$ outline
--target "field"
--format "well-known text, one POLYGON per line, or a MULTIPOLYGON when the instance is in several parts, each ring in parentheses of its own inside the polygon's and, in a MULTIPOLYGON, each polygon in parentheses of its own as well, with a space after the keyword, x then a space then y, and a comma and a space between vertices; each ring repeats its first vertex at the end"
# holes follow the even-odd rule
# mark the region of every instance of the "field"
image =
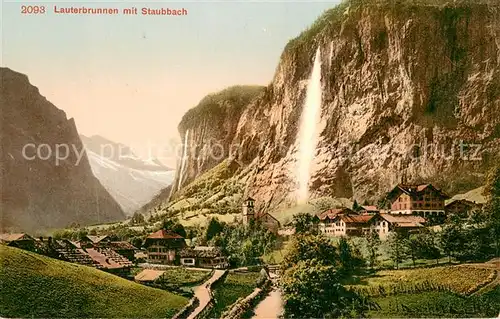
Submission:
POLYGON ((170 285, 175 286, 188 286, 197 284, 206 280, 210 273, 210 270, 203 270, 183 268, 167 268, 164 273, 162 277, 162 281, 170 285))
POLYGON ((0 259, 2 263, 0 270, 0 316, 5 317, 48 317, 108 318, 112 317, 131 318, 147 318, 170 317, 186 304, 188 299, 162 290, 147 287, 89 267, 68 263, 18 249, 0 245, 0 259))
POLYGON ((214 286, 214 293, 215 305, 208 316, 210 318, 217 318, 235 302, 241 297, 244 297, 250 294, 256 287, 257 281, 260 277, 260 272, 239 273, 233 272, 235 273, 229 273, 224 281, 214 286))
POLYGON ((475 268, 471 266, 460 265, 462 266, 454 266, 427 268, 422 268, 399 270, 391 270, 379 271, 372 275, 358 278, 359 283, 349 286, 357 291, 370 296, 389 295, 408 292, 420 292, 437 290, 446 291, 448 290, 460 294, 469 294, 475 291, 483 285, 492 281, 497 273, 491 269, 475 268))
POLYGON ((374 318, 435 318, 439 317, 452 318, 490 318, 497 317, 500 309, 500 286, 495 290, 483 295, 466 297, 448 292, 428 292, 413 294, 402 294, 393 296, 379 297, 373 299, 381 309, 369 311, 368 316, 374 318))

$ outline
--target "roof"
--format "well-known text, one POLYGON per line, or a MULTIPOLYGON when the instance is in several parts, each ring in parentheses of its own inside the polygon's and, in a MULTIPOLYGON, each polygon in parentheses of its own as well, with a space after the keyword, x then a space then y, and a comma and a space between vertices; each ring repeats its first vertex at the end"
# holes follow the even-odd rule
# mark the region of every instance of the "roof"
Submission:
POLYGON ((55 243, 61 248, 72 248, 74 249, 79 248, 79 245, 77 245, 73 242, 67 239, 63 239, 61 240, 55 240, 55 243))
POLYGON ((330 219, 334 219, 337 215, 344 214, 350 214, 355 215, 356 213, 350 209, 348 208, 341 208, 339 209, 330 209, 321 213, 319 217, 321 219, 319 220, 324 220, 328 218, 330 219))
POLYGON ((130 243, 126 241, 113 241, 108 244, 109 247, 113 249, 128 250, 133 250, 138 249, 130 243))
POLYGON ((365 206, 361 206, 363 210, 368 211, 378 211, 380 210, 376 207, 378 206, 363 205, 365 206))
POLYGON ((417 185, 405 184, 398 184, 387 194, 386 198, 395 198, 393 197, 402 193, 409 194, 407 195, 413 196, 417 195, 426 190, 430 188, 432 191, 436 192, 445 199, 449 199, 451 197, 431 184, 421 184, 417 185))
POLYGON ((99 236, 87 235, 86 237, 95 244, 96 244, 103 240, 104 239, 108 238, 108 236, 106 235, 99 236))
POLYGON ((198 257, 211 258, 220 257, 224 255, 222 251, 219 247, 197 246, 193 248, 186 248, 180 251, 180 256, 183 257, 198 257))
POLYGON ((262 218, 262 217, 266 216, 266 215, 270 217, 279 223, 277 219, 269 213, 265 212, 258 212, 255 216, 256 219, 262 218))
POLYGON ((4 234, 0 234, 0 240, 5 242, 9 242, 21 240, 32 240, 34 239, 30 236, 24 233, 16 233, 8 234, 10 233, 6 233, 4 234))
POLYGON ((166 271, 149 269, 144 269, 134 277, 135 280, 140 281, 153 281, 161 277, 165 272, 166 271))
POLYGON ((126 258, 119 255, 117 255, 123 259, 123 262, 121 262, 117 261, 115 256, 110 255, 106 253, 106 254, 93 248, 89 248, 85 250, 84 250, 90 257, 102 267, 108 269, 117 269, 132 265, 130 261, 126 260, 126 258))
POLYGON ((161 229, 149 235, 147 238, 152 239, 183 239, 183 237, 171 231, 161 229))
POLYGON ((455 200, 451 202, 444 206, 446 207, 450 207, 458 204, 462 204, 471 207, 481 207, 482 205, 482 204, 474 202, 465 199, 461 199, 459 200, 455 200))
POLYGON ((255 203, 255 199, 251 198, 253 197, 249 197, 244 201, 254 201, 255 203))
POLYGON ((81 248, 81 246, 79 242, 71 241, 68 240, 68 242, 76 248, 81 248))
POLYGON ((367 223, 375 216, 373 215, 339 215, 339 218, 346 223, 355 223, 362 224, 367 223))
POLYGON ((422 227, 425 222, 426 224, 426 219, 420 216, 414 215, 403 215, 383 214, 379 214, 380 217, 384 219, 391 224, 395 225, 398 227, 422 227))

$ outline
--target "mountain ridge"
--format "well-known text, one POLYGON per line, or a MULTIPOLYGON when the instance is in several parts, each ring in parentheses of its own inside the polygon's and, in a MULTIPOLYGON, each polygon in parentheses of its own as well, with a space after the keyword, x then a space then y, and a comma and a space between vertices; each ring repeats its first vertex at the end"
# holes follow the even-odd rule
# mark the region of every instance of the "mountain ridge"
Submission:
MULTIPOLYGON (((327 196, 375 202, 387 191, 404 178, 412 182, 431 182, 453 194, 471 190, 484 184, 484 174, 496 159, 500 146, 500 41, 500 8, 487 2, 460 1, 453 4, 448 1, 425 1, 424 5, 401 2, 406 5, 395 6, 389 1, 379 1, 375 4, 355 0, 346 2, 324 13, 310 28, 288 43, 284 50, 271 83, 257 96, 251 100, 236 118, 220 115, 217 121, 227 126, 237 126, 235 134, 226 137, 229 144, 239 147, 218 160, 201 158, 196 161, 211 161, 211 166, 200 170, 193 159, 188 159, 185 185, 223 161, 236 162, 240 167, 232 177, 245 185, 241 193, 249 194, 270 211, 295 204, 294 166, 296 161, 298 127, 316 49, 320 47, 322 95, 321 130, 312 170, 310 187, 313 198, 327 196)), ((187 130, 193 132, 188 143, 191 148, 206 147, 207 132, 197 133, 204 125, 204 119, 193 117, 191 121, 182 121, 178 127, 182 138, 187 130)), ((181 191, 173 189, 173 200, 179 200, 183 196, 181 191)))
POLYGON ((127 215, 131 215, 149 202, 153 200, 162 189, 169 186, 172 182, 174 177, 175 171, 162 164, 158 159, 152 158, 148 161, 139 157, 133 152, 131 148, 121 143, 114 142, 104 137, 97 135, 90 137, 79 135, 88 155, 90 165, 94 174, 101 182, 107 190, 120 205, 127 215))
POLYGON ((1 230, 41 231, 52 228, 65 227, 74 223, 84 225, 121 220, 125 218, 122 210, 100 183, 93 175, 76 128, 74 118, 67 119, 65 112, 59 109, 42 96, 37 88, 30 83, 27 76, 7 68, 1 67, 0 74, 2 82, 0 100, 2 126, 0 161, 2 190, 0 199, 1 207, 1 230))

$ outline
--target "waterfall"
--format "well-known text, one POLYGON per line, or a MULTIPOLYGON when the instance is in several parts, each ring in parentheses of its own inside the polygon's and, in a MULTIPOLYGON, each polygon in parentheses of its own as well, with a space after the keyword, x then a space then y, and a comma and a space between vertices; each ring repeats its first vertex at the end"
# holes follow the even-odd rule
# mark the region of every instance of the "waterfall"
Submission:
POLYGON ((183 178, 186 165, 187 157, 188 140, 189 136, 189 129, 188 129, 185 134, 184 140, 183 149, 181 160, 181 165, 179 173, 179 178, 177 190, 180 190, 183 178))
POLYGON ((317 128, 319 126, 321 114, 320 114, 322 99, 321 76, 321 61, 320 48, 318 47, 315 58, 313 69, 307 87, 305 103, 302 111, 298 139, 298 148, 297 159, 298 163, 296 175, 298 184, 297 195, 297 203, 305 203, 309 197, 309 184, 311 173, 311 164, 314 158, 319 135, 317 128))

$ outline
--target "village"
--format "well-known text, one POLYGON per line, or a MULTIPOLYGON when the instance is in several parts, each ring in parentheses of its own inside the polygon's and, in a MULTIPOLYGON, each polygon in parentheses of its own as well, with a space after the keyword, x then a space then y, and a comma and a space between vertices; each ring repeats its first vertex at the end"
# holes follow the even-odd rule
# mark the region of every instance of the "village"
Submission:
MULTIPOLYGON (((140 264, 146 268, 161 265, 224 269, 230 267, 227 258, 220 247, 197 246, 189 247, 182 236, 172 231, 161 229, 148 235, 141 247, 136 247, 126 241, 118 241, 107 235, 97 236, 87 235, 77 241, 65 239, 55 240, 50 237, 34 238, 25 233, 0 235, 0 242, 7 245, 41 253, 45 255, 70 262, 90 266, 124 277, 128 276, 133 265, 140 264)), ((439 226, 451 215, 466 217, 481 210, 482 205, 468 200, 457 200, 445 205, 445 201, 449 196, 431 184, 414 185, 398 184, 386 197, 388 209, 365 205, 350 208, 346 207, 328 209, 314 218, 318 231, 328 237, 361 237, 373 231, 383 240, 392 232, 414 233, 426 227, 439 226)), ((292 236, 295 231, 291 223, 283 225, 270 213, 255 212, 255 200, 249 196, 243 203, 241 217, 243 225, 249 226, 258 223, 272 232, 283 237, 292 236)))
MULTIPOLYGON (((132 281, 142 287, 155 288, 191 298, 188 304, 177 311, 175 318, 201 318, 205 315, 223 318, 236 318, 240 314, 255 308, 256 315, 251 318, 267 318, 283 312, 283 294, 281 278, 287 275, 287 257, 281 260, 266 259, 264 255, 270 253, 266 247, 275 247, 276 243, 296 243, 286 253, 302 258, 309 246, 301 248, 300 243, 304 240, 323 247, 318 252, 326 265, 331 264, 341 270, 347 280, 357 271, 364 278, 369 278, 388 269, 395 272, 411 269, 412 277, 426 271, 437 283, 446 280, 441 271, 452 271, 453 282, 462 274, 462 267, 475 274, 467 284, 467 293, 495 286, 497 275, 495 258, 489 263, 459 266, 465 261, 481 258, 476 256, 462 258, 457 254, 453 254, 459 259, 439 262, 440 257, 451 256, 445 252, 436 254, 424 243, 406 256, 414 261, 412 266, 399 268, 402 258, 401 248, 410 242, 409 238, 425 241, 429 230, 433 233, 442 232, 441 228, 446 229, 452 219, 464 224, 483 209, 482 204, 462 199, 450 201, 450 196, 432 184, 413 185, 400 183, 387 193, 380 207, 355 203, 350 207, 334 207, 313 215, 300 213, 282 225, 272 213, 258 211, 255 199, 249 196, 243 201, 239 218, 235 224, 225 224, 209 219, 204 236, 208 237, 209 228, 214 227, 210 240, 196 241, 183 230, 174 231, 175 227, 166 226, 170 220, 166 220, 158 229, 146 234, 140 245, 111 233, 98 235, 84 234, 75 239, 46 237, 35 238, 25 233, 0 234, 0 243, 70 263, 82 265, 123 278, 128 282, 132 281), (381 264, 374 268, 378 248, 373 245, 367 253, 359 254, 353 240, 360 239, 371 245, 368 239, 375 236, 380 243, 386 242, 393 246, 394 240, 401 241, 391 253, 392 265, 387 268, 381 264), (336 251, 342 252, 342 245, 347 248, 349 263, 339 257, 336 251), (416 266, 415 261, 417 254, 422 254, 424 263, 416 266), (298 225, 299 215, 306 216, 307 225, 298 225), (328 247, 334 247, 333 254, 328 256, 328 247), (267 295, 263 300, 259 305, 260 296, 267 295), (250 252, 250 257, 240 256, 250 252), (234 257, 241 257, 236 263, 234 257), (430 265, 435 270, 427 270, 430 265)), ((425 281, 419 289, 436 289, 436 286, 425 281)), ((411 277, 405 285, 412 286, 416 278, 411 277)), ((484 311, 497 311, 494 305, 484 311)), ((366 293, 363 287, 358 287, 360 293, 366 293)))

